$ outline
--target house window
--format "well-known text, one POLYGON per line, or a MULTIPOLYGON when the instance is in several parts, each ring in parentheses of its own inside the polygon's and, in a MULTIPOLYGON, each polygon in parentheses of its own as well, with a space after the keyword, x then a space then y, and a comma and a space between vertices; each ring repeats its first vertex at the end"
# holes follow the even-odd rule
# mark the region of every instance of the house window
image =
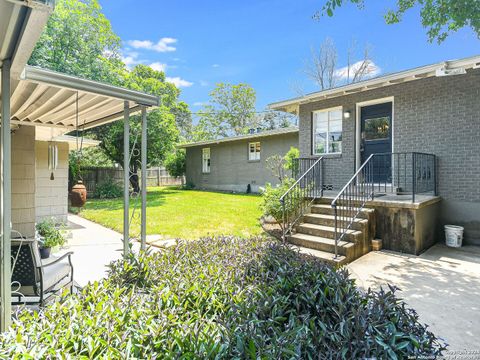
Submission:
POLYGON ((313 153, 317 155, 330 154, 337 154, 342 152, 342 107, 333 109, 317 111, 313 112, 313 153))
POLYGON ((249 143, 249 158, 248 156, 249 161, 256 161, 260 160, 260 155, 261 147, 260 142, 252 142, 254 143, 249 143))
POLYGON ((202 151, 202 172, 205 173, 210 173, 210 148, 203 148, 202 151))

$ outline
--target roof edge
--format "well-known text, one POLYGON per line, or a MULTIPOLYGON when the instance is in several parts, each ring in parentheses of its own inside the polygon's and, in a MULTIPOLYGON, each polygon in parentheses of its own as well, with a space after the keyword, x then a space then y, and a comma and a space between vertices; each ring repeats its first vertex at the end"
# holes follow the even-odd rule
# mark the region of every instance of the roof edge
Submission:
POLYGON ((45 69, 33 66, 26 65, 20 76, 20 80, 26 80, 39 83, 91 93, 124 100, 125 101, 131 101, 141 105, 150 106, 159 106, 160 102, 159 97, 141 92, 120 87, 96 81, 90 80, 45 69))
POLYGON ((195 142, 182 144, 177 146, 179 148, 186 148, 207 145, 211 145, 215 144, 232 142, 237 141, 253 139, 264 137, 277 136, 288 134, 295 133, 299 131, 298 127, 289 127, 287 128, 280 128, 268 131, 251 134, 247 134, 238 136, 228 137, 220 139, 195 142))
POLYGON ((480 55, 473 56, 461 59, 445 61, 384 75, 370 79, 364 80, 356 83, 345 85, 330 89, 315 92, 299 97, 276 102, 269 104, 268 107, 273 110, 287 111, 298 105, 314 101, 319 101, 328 98, 342 96, 359 91, 369 90, 375 88, 393 85, 409 80, 414 80, 437 75, 437 70, 446 69, 448 70, 462 67, 467 68, 476 68, 480 67, 480 55))

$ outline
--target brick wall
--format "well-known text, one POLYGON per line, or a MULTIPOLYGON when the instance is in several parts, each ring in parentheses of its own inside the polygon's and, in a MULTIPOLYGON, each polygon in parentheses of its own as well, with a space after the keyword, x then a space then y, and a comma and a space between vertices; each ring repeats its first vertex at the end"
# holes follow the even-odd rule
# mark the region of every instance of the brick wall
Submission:
POLYGON ((343 154, 326 160, 326 183, 332 183, 337 188, 343 186, 354 173, 355 163, 355 135, 356 103, 387 97, 394 96, 393 151, 398 152, 423 152, 436 154, 438 158, 438 193, 443 198, 442 213, 442 223, 451 222, 466 225, 467 238, 480 240, 480 69, 470 70, 464 75, 427 78, 321 101, 300 105, 299 135, 301 155, 312 156, 312 111, 343 105, 343 109, 351 111, 350 119, 343 119, 343 154))
POLYGON ((240 140, 210 145, 191 147, 187 148, 186 169, 186 181, 194 184, 198 188, 228 191, 245 192, 247 187, 250 183, 252 192, 258 192, 260 187, 264 186, 266 182, 277 183, 278 181, 267 168, 265 161, 271 156, 276 154, 284 156, 291 146, 298 147, 298 133, 294 133, 284 134, 275 136, 261 137, 251 140, 240 140), (249 142, 257 142, 258 140, 261 144, 261 157, 260 161, 248 161, 248 146, 249 142), (211 155, 211 171, 207 174, 202 174, 202 148, 209 147, 211 155))

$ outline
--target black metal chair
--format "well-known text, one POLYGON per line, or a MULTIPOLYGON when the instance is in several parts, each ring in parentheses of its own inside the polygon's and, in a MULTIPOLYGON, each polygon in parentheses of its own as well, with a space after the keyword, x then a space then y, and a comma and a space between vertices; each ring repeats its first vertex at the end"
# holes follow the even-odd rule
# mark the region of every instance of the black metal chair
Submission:
POLYGON ((42 260, 38 248, 38 242, 34 239, 12 239, 11 251, 12 259, 12 304, 17 305, 23 304, 28 305, 33 305, 37 304, 41 306, 54 294, 69 286, 72 293, 74 284, 73 279, 73 266, 71 260, 71 256, 74 252, 68 252, 60 256, 42 260))

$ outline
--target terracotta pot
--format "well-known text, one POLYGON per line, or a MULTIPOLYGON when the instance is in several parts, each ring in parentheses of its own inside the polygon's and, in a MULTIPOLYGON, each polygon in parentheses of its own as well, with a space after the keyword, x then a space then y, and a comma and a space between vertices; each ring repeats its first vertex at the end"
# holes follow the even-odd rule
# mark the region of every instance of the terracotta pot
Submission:
POLYGON ((78 181, 76 185, 73 186, 70 195, 71 206, 76 207, 82 207, 85 205, 87 197, 87 191, 85 186, 82 181, 78 181))

